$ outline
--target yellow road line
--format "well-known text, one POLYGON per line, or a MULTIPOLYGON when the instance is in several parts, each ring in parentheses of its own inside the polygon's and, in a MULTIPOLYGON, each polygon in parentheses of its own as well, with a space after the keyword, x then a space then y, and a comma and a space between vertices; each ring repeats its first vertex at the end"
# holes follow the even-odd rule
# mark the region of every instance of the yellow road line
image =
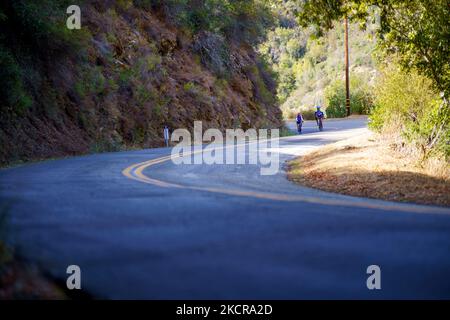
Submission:
MULTIPOLYGON (((227 189, 208 187, 202 187, 190 186, 172 183, 152 178, 144 174, 144 170, 157 164, 163 163, 176 158, 191 156, 198 153, 203 152, 203 150, 199 150, 181 155, 167 156, 131 165, 122 171, 123 175, 130 179, 164 188, 179 188, 199 191, 203 191, 234 196, 250 197, 268 200, 295 202, 303 202, 334 206, 342 206, 393 211, 400 211, 405 212, 443 214, 450 214, 450 209, 441 207, 430 207, 417 205, 381 203, 374 203, 359 201, 354 201, 343 199, 330 199, 298 195, 291 195, 245 190, 227 189)), ((232 146, 226 146, 217 149, 224 149, 232 146)))

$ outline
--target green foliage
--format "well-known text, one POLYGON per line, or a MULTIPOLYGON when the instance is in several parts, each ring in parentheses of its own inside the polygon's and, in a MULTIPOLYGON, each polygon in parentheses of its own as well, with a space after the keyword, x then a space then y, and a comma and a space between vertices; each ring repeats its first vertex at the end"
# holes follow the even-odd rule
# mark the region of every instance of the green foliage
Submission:
POLYGON ((312 108, 309 109, 305 110, 304 109, 301 113, 304 119, 307 120, 315 120, 315 113, 316 109, 312 108))
POLYGON ((265 0, 205 0, 201 1, 195 0, 168 0, 164 1, 156 0, 133 0, 136 6, 148 9, 161 9, 178 25, 191 34, 194 35, 202 31, 209 31, 226 37, 226 38, 249 43, 257 43, 265 34, 265 30, 272 22, 272 15, 265 0))
POLYGON ((279 25, 273 30, 268 32, 267 40, 259 46, 259 52, 264 56, 265 60, 269 61, 278 76, 278 87, 277 91, 280 102, 283 103, 296 88, 296 65, 306 52, 307 33, 303 32, 294 22, 290 23, 288 27, 284 27, 286 17, 285 15, 279 17, 278 22, 279 25))
POLYGON ((272 76, 270 73, 270 69, 264 61, 261 61, 255 65, 247 67, 247 74, 252 82, 254 87, 254 93, 256 98, 261 102, 267 105, 272 105, 276 103, 276 98, 274 94, 275 89, 275 85, 272 81, 272 76))
POLYGON ((122 10, 126 10, 130 8, 133 4, 133 1, 131 0, 115 0, 116 7, 117 7, 122 10))
POLYGON ((315 113, 316 109, 314 108, 307 108, 309 109, 297 110, 284 110, 283 114, 285 119, 295 119, 298 113, 300 112, 302 115, 304 120, 315 120, 315 113))
POLYGON ((332 28, 332 21, 337 21, 346 16, 363 24, 369 18, 374 18, 378 13, 380 24, 378 31, 378 42, 384 53, 396 55, 401 66, 406 70, 414 68, 432 80, 433 87, 442 92, 448 100, 450 93, 450 66, 449 62, 450 50, 450 8, 448 0, 357 0, 351 1, 305 0, 299 2, 301 6, 299 17, 303 25, 314 24, 320 32, 332 28), (374 7, 378 10, 369 9, 374 7))
POLYGON ((7 43, 11 43, 18 44, 18 39, 11 39, 12 35, 20 37, 19 41, 23 41, 29 49, 46 53, 64 50, 79 49, 86 39, 87 33, 82 30, 70 30, 65 26, 67 17, 66 8, 73 3, 68 0, 42 0, 38 1, 16 0, 8 0, 1 3, 0 8, 5 18, 0 20, 2 33, 2 40, 7 43))
POLYGON ((192 82, 186 82, 183 86, 183 90, 190 96, 200 105, 206 105, 210 106, 213 102, 212 98, 210 94, 209 90, 199 84, 192 82))
MULTIPOLYGON (((373 104, 373 97, 371 92, 372 90, 363 79, 355 75, 351 75, 350 88, 350 109, 352 114, 368 114, 372 108, 373 104)), ((346 116, 346 97, 345 82, 341 80, 337 80, 329 86, 328 86, 325 92, 325 103, 327 116, 333 118, 340 118, 346 116)))
POLYGON ((120 71, 118 77, 118 84, 120 88, 126 88, 132 86, 132 84, 139 81, 144 82, 148 81, 148 74, 164 76, 165 71, 162 67, 162 57, 157 53, 150 53, 145 56, 137 60, 133 65, 129 66, 124 66, 120 71))
POLYGON ((282 127, 281 127, 279 135, 281 137, 285 137, 297 135, 297 132, 294 131, 289 129, 288 127, 284 126, 282 127))
POLYGON ((429 104, 428 112, 424 113, 419 121, 408 122, 404 134, 408 141, 412 142, 419 146, 423 152, 424 157, 428 157, 431 153, 439 153, 444 155, 448 159, 450 159, 450 112, 449 105, 442 102, 440 99, 437 98, 429 104))
MULTIPOLYGON (((278 76, 278 84, 277 93, 285 115, 298 112, 308 110, 317 104, 324 104, 324 92, 328 86, 342 78, 344 67, 343 51, 344 47, 344 29, 342 24, 334 23, 333 29, 323 33, 321 37, 316 37, 314 27, 302 27, 297 23, 296 18, 300 9, 299 1, 289 0, 274 1, 275 14, 278 18, 278 26, 269 32, 266 41, 259 46, 259 51, 272 65, 278 76)), ((351 35, 349 44, 351 53, 350 57, 351 71, 365 84, 371 82, 375 75, 372 54, 375 45, 374 41, 370 36, 372 31, 361 31, 356 24, 350 24, 350 31, 351 35)))
POLYGON ((433 87, 431 80, 413 71, 407 73, 399 69, 395 63, 389 67, 385 67, 382 76, 376 86, 376 91, 375 108, 370 117, 370 127, 377 131, 391 130, 402 133, 406 140, 418 146, 423 153, 424 158, 435 152, 440 152, 449 158, 450 154, 449 146, 450 140, 450 115, 448 103, 443 103, 433 87))
POLYGON ((131 67, 124 67, 119 74, 119 77, 118 82, 120 87, 123 88, 128 87, 130 86, 130 82, 137 76, 137 73, 135 69, 131 67))
POLYGON ((422 151, 424 159, 437 150, 449 157, 450 134, 449 129, 450 110, 449 106, 450 86, 450 8, 448 0, 359 0, 351 1, 305 0, 299 1, 300 9, 299 19, 303 25, 313 24, 320 32, 330 29, 333 21, 341 20, 345 16, 364 25, 367 20, 379 17, 379 25, 377 30, 380 61, 395 57, 395 66, 386 69, 376 92, 376 107, 371 117, 371 128, 382 131, 392 127, 401 133, 409 142, 418 146, 422 151), (440 98, 438 92, 442 93, 440 98))
POLYGON ((227 93, 226 90, 229 86, 228 80, 219 78, 215 80, 214 87, 216 95, 222 100, 226 98, 227 93))
POLYGON ((0 96, 0 101, 2 117, 9 115, 23 115, 34 103, 39 90, 37 79, 32 78, 33 73, 39 75, 36 70, 43 61, 49 62, 60 55, 75 54, 85 43, 90 34, 84 30, 68 30, 65 25, 67 17, 66 8, 72 3, 67 0, 58 1, 53 0, 28 1, 24 0, 7 0, 0 3, 0 85, 2 89, 0 96))
POLYGON ((346 103, 345 105, 346 96, 344 84, 342 81, 338 81, 328 88, 326 92, 326 113, 328 117, 333 118, 341 118, 346 117, 346 103))
POLYGON ((162 58, 160 55, 156 54, 149 54, 145 59, 146 63, 146 67, 148 71, 156 71, 158 67, 160 67, 162 62, 162 58))
POLYGON ((108 84, 104 76, 100 67, 92 68, 85 69, 81 71, 81 79, 75 83, 74 89, 80 98, 83 98, 91 94, 98 95, 104 94, 108 84))
POLYGON ((334 21, 338 20, 345 14, 344 1, 342 0, 331 1, 325 0, 304 0, 302 1, 297 1, 299 5, 298 15, 301 26, 306 28, 313 24, 317 27, 316 32, 318 36, 324 35, 322 31, 332 29, 334 21))
POLYGON ((153 98, 153 90, 150 89, 150 90, 143 85, 138 85, 138 86, 135 93, 136 103, 137 101, 138 105, 143 106, 145 103, 153 98))
POLYGON ((32 99, 24 89, 23 80, 23 71, 11 53, 0 46, 0 86, 3 90, 0 90, 0 111, 3 112, 13 113, 21 115, 32 105, 32 99))
POLYGON ((192 82, 188 82, 183 85, 184 92, 185 91, 190 93, 195 92, 196 88, 196 85, 192 82))

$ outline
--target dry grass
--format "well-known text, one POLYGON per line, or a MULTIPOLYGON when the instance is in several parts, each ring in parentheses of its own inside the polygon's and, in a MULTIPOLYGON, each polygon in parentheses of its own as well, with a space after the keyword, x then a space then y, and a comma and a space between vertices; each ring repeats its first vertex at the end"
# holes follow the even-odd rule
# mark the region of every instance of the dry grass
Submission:
POLYGON ((400 151, 397 143, 383 137, 368 132, 368 134, 336 143, 325 147, 301 158, 294 160, 290 163, 289 179, 300 184, 327 191, 356 196, 382 199, 386 200, 450 206, 450 171, 448 163, 439 159, 432 159, 426 163, 418 165, 416 153, 411 149, 404 148, 400 151))

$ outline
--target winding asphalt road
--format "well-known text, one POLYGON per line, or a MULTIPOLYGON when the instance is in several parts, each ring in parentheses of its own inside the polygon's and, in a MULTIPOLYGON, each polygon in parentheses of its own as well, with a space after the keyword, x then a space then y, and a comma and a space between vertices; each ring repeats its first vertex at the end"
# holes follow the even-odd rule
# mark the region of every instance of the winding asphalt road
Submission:
MULTIPOLYGON (((56 277, 65 279, 67 265, 78 264, 82 271, 82 289, 100 298, 198 299, 363 298, 450 298, 450 209, 378 201, 331 194, 297 186, 287 180, 284 170, 273 176, 261 176, 259 165, 174 165, 167 157, 171 149, 161 148, 136 151, 100 154, 37 163, 0 171, 0 201, 8 206, 11 241, 16 245, 20 254, 56 277), (381 290, 367 290, 367 266, 376 264, 381 268, 381 290)), ((319 133, 311 122, 306 124, 304 134, 281 139, 279 148, 270 150, 280 154, 281 163, 325 144, 363 133, 367 130, 365 119, 326 121, 324 132, 319 133)))

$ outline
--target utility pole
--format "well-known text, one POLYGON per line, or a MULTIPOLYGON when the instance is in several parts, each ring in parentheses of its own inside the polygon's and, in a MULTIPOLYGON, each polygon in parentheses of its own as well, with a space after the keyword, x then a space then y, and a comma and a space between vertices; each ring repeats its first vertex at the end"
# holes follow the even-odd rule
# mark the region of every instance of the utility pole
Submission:
POLYGON ((350 82, 349 75, 349 58, 348 37, 349 32, 348 27, 348 18, 346 15, 345 20, 345 73, 346 93, 346 110, 347 116, 350 116, 350 85, 349 80, 350 82))

